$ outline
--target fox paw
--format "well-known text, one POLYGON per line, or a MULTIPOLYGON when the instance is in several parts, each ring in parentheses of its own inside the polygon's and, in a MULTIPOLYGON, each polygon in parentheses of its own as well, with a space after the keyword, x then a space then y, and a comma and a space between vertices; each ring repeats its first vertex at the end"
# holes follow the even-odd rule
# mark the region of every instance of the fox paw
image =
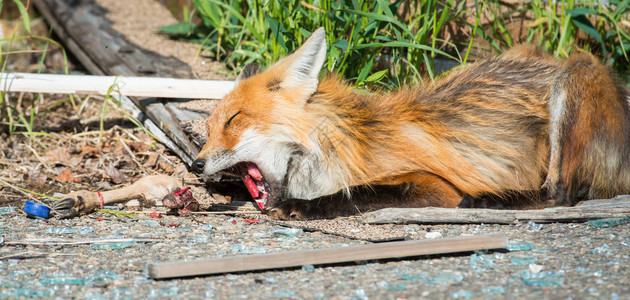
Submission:
POLYGON ((278 220, 291 220, 293 221, 315 219, 318 218, 317 214, 313 214, 311 205, 311 201, 290 199, 291 200, 283 200, 276 203, 271 204, 267 210, 267 213, 271 219, 278 220))
POLYGON ((70 218, 78 216, 89 212, 96 208, 99 202, 97 194, 92 192, 84 191, 78 191, 66 195, 64 199, 54 204, 52 207, 54 213, 57 218, 70 218))

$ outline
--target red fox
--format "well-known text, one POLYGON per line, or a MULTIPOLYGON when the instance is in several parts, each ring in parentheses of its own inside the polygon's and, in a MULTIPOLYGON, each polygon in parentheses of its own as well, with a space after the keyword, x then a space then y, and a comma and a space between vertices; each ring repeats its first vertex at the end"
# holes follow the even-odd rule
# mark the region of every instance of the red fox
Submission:
POLYGON ((221 100, 207 122, 208 140, 191 167, 195 172, 209 175, 224 171, 240 174, 251 195, 272 218, 297 220, 341 216, 388 207, 487 207, 491 205, 515 207, 540 207, 552 205, 572 205, 583 199, 609 197, 630 191, 630 92, 610 76, 605 66, 589 53, 578 53, 561 62, 533 46, 519 45, 499 56, 456 69, 430 83, 390 93, 358 91, 333 75, 318 79, 326 54, 325 31, 320 27, 297 51, 262 72, 253 64, 244 68, 233 91, 221 100))

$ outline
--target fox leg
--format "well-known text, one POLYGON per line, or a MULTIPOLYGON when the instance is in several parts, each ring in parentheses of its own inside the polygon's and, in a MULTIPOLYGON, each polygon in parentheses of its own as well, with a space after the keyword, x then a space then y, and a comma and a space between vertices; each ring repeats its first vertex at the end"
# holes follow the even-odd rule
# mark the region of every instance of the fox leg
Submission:
POLYGON ((550 145, 550 158, 547 176, 543 186, 556 205, 573 205, 581 197, 591 197, 606 194, 598 191, 612 190, 606 185, 620 174, 619 168, 628 168, 627 150, 629 114, 626 91, 611 78, 605 66, 590 54, 581 53, 572 56, 565 61, 551 88, 548 105, 550 117, 549 137, 550 145))
POLYGON ((169 192, 178 187, 182 186, 181 182, 176 178, 168 175, 155 175, 144 177, 130 185, 119 189, 101 192, 100 198, 97 192, 92 192, 84 190, 70 193, 61 200, 53 205, 53 211, 58 218, 69 218, 88 213, 101 205, 107 205, 125 202, 130 200, 137 199, 141 202, 143 206, 148 207, 155 205, 159 201, 163 199, 169 192))
POLYGON ((358 214, 389 207, 456 207, 462 199, 460 192, 448 182, 436 175, 425 173, 412 173, 389 180, 382 180, 374 185, 353 187, 349 194, 344 190, 331 195, 311 200, 287 199, 272 203, 269 207, 268 214, 272 219, 293 220, 302 220, 328 218, 358 214))

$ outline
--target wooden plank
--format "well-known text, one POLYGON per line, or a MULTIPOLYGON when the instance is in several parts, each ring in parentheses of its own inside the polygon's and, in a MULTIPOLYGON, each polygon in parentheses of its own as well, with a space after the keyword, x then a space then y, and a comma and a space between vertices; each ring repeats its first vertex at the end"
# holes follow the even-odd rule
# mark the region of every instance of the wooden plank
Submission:
POLYGON ((317 265, 380 259, 409 257, 414 256, 453 253, 502 248, 507 247, 507 238, 501 234, 489 234, 491 235, 472 236, 427 240, 393 242, 347 247, 295 251, 257 255, 250 255, 187 261, 179 261, 150 264, 148 269, 150 278, 158 279, 238 272, 293 267, 305 265, 317 265))
POLYGON ((25 92, 59 94, 94 94, 105 95, 109 94, 142 97, 200 99, 221 99, 232 90, 234 85, 234 81, 185 79, 146 77, 103 76, 83 75, 34 74, 24 73, 0 73, 0 89, 5 92, 25 92))
POLYGON ((590 207, 609 208, 630 207, 630 195, 620 195, 610 199, 604 199, 584 201, 581 202, 576 205, 578 207, 590 207))
MULTIPOLYGON (((154 52, 141 48, 125 39, 122 35, 111 28, 110 22, 106 17, 106 9, 91 1, 39 0, 33 0, 34 5, 52 27, 63 43, 90 72, 97 75, 152 76, 182 78, 194 78, 191 67, 173 57, 164 57, 154 52)), ((199 148, 192 144, 181 128, 180 122, 168 108, 159 100, 149 100, 150 106, 146 106, 136 97, 129 97, 123 96, 121 101, 131 100, 134 106, 143 112, 150 122, 144 125, 157 135, 168 137, 169 140, 162 140, 165 144, 186 162, 190 166, 199 148), (164 134, 157 133, 157 129, 161 130, 164 134)))
POLYGON ((388 208, 364 214, 361 218, 361 222, 372 224, 408 224, 412 223, 423 224, 449 223, 454 224, 471 224, 482 223, 511 224, 517 222, 533 221, 538 223, 559 222, 581 222, 596 219, 630 216, 630 197, 621 197, 614 204, 610 202, 604 207, 599 207, 595 205, 586 205, 571 207, 558 207, 535 210, 508 210, 486 209, 460 209, 427 207, 423 208, 388 208))

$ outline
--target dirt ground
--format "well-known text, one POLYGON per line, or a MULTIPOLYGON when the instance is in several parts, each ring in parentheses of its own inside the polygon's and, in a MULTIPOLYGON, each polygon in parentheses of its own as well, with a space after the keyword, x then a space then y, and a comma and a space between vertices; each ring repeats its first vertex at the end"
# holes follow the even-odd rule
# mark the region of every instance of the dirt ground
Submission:
MULTIPOLYGON (((0 127, 0 272, 0 299, 31 298, 142 299, 146 298, 223 299, 248 298, 259 299, 457 299, 461 298, 486 299, 630 299, 630 225, 627 218, 609 222, 494 225, 490 224, 470 225, 369 225, 360 223, 356 217, 306 222, 282 222, 272 221, 254 209, 252 203, 235 198, 229 209, 241 212, 186 216, 170 215, 163 207, 147 208, 106 207, 107 210, 68 220, 27 218, 21 210, 26 200, 49 203, 73 190, 108 190, 126 185, 145 175, 167 174, 182 177, 205 207, 219 208, 227 199, 219 195, 207 199, 207 189, 186 167, 180 159, 127 118, 115 105, 98 96, 85 96, 12 94, 4 98, 25 116, 36 115, 30 135, 23 124, 3 122, 0 127), (294 250, 345 247, 384 241, 485 234, 503 232, 509 239, 513 249, 372 261, 362 261, 336 265, 326 265, 168 280, 151 280, 146 272, 148 264, 157 262, 283 252, 294 250)), ((38 54, 11 57, 13 70, 32 71, 37 68, 38 54)), ((46 60, 50 72, 59 66, 59 55, 52 53, 46 60)), ((214 76, 205 69, 199 72, 204 78, 214 76)), ((135 43, 143 43, 139 34, 135 43)), ((228 76, 218 71, 216 77, 228 76)))

